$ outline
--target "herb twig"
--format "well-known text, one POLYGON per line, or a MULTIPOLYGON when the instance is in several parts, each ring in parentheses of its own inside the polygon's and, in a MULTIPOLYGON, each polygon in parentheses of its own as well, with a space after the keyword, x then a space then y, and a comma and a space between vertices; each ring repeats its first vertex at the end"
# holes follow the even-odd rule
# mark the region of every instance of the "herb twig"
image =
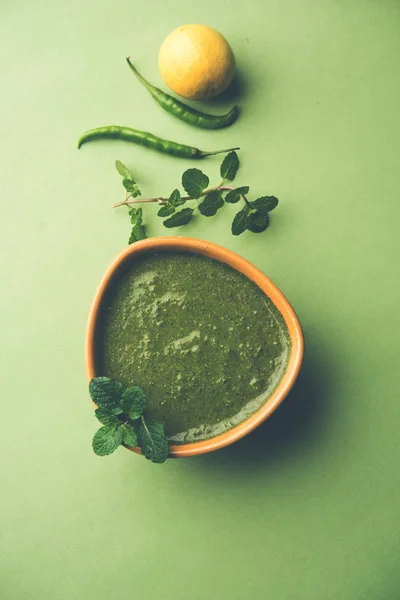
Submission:
MULTIPOLYGON (((233 181, 239 168, 239 158, 235 151, 231 151, 225 157, 220 168, 222 180, 220 184, 209 188, 209 178, 201 171, 195 168, 189 169, 182 174, 182 184, 187 195, 182 195, 178 189, 174 190, 169 197, 139 198, 140 193, 135 186, 131 193, 131 197, 127 197, 121 202, 115 203, 112 207, 129 206, 141 203, 158 203, 160 208, 157 214, 161 217, 167 217, 162 224, 169 229, 187 224, 192 218, 197 209, 201 215, 208 217, 213 216, 227 203, 234 204, 242 200, 244 204, 242 208, 234 217, 231 228, 233 234, 238 235, 247 230, 257 233, 264 231, 269 225, 269 213, 278 205, 278 199, 273 196, 264 196, 250 202, 247 197, 249 186, 234 187, 226 184, 229 181, 233 181), (196 205, 176 210, 181 206, 194 199, 196 205)), ((125 189, 130 190, 131 182, 136 186, 128 169, 117 160, 119 173, 124 177, 123 182, 125 189), (131 179, 126 182, 128 172, 131 179)), ((131 223, 139 216, 141 225, 142 214, 141 209, 130 208, 131 223)), ((131 236, 132 241, 137 241, 135 236, 131 236)))
MULTIPOLYGON (((169 198, 165 197, 141 198, 137 198, 129 200, 130 195, 125 198, 124 201, 119 202, 112 205, 112 208, 116 208, 121 206, 142 203, 152 203, 157 202, 161 204, 168 202, 169 198)), ((220 185, 215 187, 208 188, 202 192, 201 197, 205 196, 209 193, 216 190, 225 191, 236 189, 233 186, 220 185)), ((194 199, 187 195, 185 196, 181 196, 181 199, 186 201, 194 199)))

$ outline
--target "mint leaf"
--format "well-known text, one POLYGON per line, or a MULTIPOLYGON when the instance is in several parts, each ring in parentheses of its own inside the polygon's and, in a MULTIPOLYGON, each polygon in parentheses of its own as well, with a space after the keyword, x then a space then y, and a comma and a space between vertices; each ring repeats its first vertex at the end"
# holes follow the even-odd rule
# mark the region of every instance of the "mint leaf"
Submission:
POLYGON ((125 188, 127 192, 133 192, 137 189, 137 185, 136 184, 133 180, 126 178, 124 178, 122 182, 124 187, 125 188))
POLYGON ((168 228, 178 227, 179 226, 184 225, 188 223, 192 217, 193 213, 193 209, 189 208, 185 208, 177 212, 163 222, 163 225, 168 228))
POLYGON ((143 210, 141 207, 137 208, 132 206, 129 210, 130 221, 132 225, 142 225, 143 219, 142 221, 143 214, 143 210))
POLYGON ((228 192, 228 193, 225 197, 225 201, 228 203, 237 203, 242 195, 246 195, 249 191, 249 187, 247 186, 242 186, 228 192))
POLYGON ((128 413, 130 418, 133 420, 140 418, 143 412, 146 402, 146 397, 144 391, 139 387, 128 387, 124 392, 122 396, 121 406, 124 413, 128 413))
POLYGON ((130 193, 133 198, 137 197, 137 196, 141 195, 141 193, 136 183, 132 181, 125 179, 124 178, 123 183, 124 187, 126 191, 130 193))
POLYGON ((269 212, 273 210, 278 204, 278 200, 276 197, 272 196, 264 196, 266 197, 261 197, 252 202, 251 201, 251 206, 255 208, 264 210, 265 212, 269 212))
POLYGON ((180 193, 178 189, 175 189, 171 194, 168 201, 169 204, 174 207, 177 207, 184 204, 187 201, 183 198, 182 198, 180 193))
POLYGON ((144 229, 142 225, 136 224, 132 227, 131 233, 128 241, 128 245, 133 243, 147 238, 147 236, 144 229))
POLYGON ((143 224, 143 219, 142 217, 143 213, 142 208, 137 208, 133 207, 129 209, 130 220, 132 225, 133 225, 130 237, 128 243, 130 244, 143 239, 147 238, 143 224))
POLYGON ((182 185, 185 190, 190 197, 196 199, 200 197, 209 184, 209 178, 200 170, 195 168, 191 168, 184 172, 182 176, 182 185))
POLYGON ((181 197, 179 190, 175 189, 171 194, 167 202, 166 201, 159 210, 157 214, 162 217, 169 216, 175 213, 175 208, 182 205, 186 203, 186 199, 181 197))
POLYGON ((124 178, 132 180, 133 179, 130 171, 120 160, 116 160, 115 163, 116 168, 119 174, 124 178))
POLYGON ((138 431, 138 442, 143 455, 148 459, 155 463, 161 463, 165 461, 168 456, 168 442, 164 430, 164 425, 157 421, 149 421, 147 422, 143 419, 138 431))
POLYGON ((98 377, 90 379, 89 388, 89 392, 92 399, 99 407, 111 410, 119 407, 121 398, 125 387, 120 383, 107 377, 98 377))
POLYGON ((95 415, 100 422, 104 425, 114 425, 116 426, 120 424, 118 417, 107 409, 103 408, 99 408, 95 410, 95 415))
POLYGON ((259 233, 263 231, 268 228, 269 222, 269 218, 268 213, 263 209, 256 210, 251 210, 248 217, 247 229, 255 233, 259 233))
POLYGON ((122 442, 123 438, 123 432, 121 427, 116 427, 111 425, 107 425, 100 428, 95 434, 92 441, 92 446, 94 451, 97 455, 102 456, 108 455, 114 452, 122 442))
POLYGON ((163 217, 169 216, 175 212, 175 207, 169 204, 170 203, 166 203, 162 205, 157 214, 158 216, 163 217))
POLYGON ((249 219, 247 208, 244 208, 236 214, 232 223, 231 232, 232 230, 233 235, 239 235, 245 231, 248 227, 249 219))
POLYGON ((226 155, 221 165, 220 170, 221 177, 228 180, 232 181, 235 177, 239 166, 239 159, 237 154, 234 150, 226 155))
POLYGON ((131 244, 136 242, 147 238, 147 236, 142 226, 136 226, 136 225, 132 228, 131 233, 127 244, 131 244))
POLYGON ((135 430, 133 426, 127 423, 122 425, 123 439, 123 443, 131 447, 136 447, 137 445, 137 435, 135 430))
POLYGON ((224 201, 220 190, 215 190, 208 193, 198 207, 201 214, 208 217, 215 215, 219 208, 220 208, 224 205, 224 201))

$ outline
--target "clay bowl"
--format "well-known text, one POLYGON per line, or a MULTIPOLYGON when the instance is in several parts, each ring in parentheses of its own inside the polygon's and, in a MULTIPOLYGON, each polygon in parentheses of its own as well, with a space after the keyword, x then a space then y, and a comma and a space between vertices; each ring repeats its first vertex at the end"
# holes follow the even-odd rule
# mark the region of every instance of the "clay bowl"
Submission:
MULTIPOLYGON (((282 315, 288 328, 291 340, 291 352, 286 370, 279 384, 261 407, 243 422, 231 429, 210 439, 192 443, 170 446, 170 457, 187 457, 214 451, 233 443, 252 431, 270 416, 285 398, 292 387, 299 372, 302 360, 304 343, 301 326, 293 309, 282 293, 268 277, 252 264, 234 252, 213 243, 185 237, 155 237, 132 244, 119 254, 105 272, 97 290, 90 311, 87 328, 85 349, 86 371, 88 379, 102 375, 96 369, 96 330, 99 323, 100 308, 106 291, 108 292, 113 283, 126 266, 146 254, 166 252, 187 252, 201 254, 226 263, 249 278, 270 298, 282 315)), ((130 449, 139 453, 139 448, 130 449)))

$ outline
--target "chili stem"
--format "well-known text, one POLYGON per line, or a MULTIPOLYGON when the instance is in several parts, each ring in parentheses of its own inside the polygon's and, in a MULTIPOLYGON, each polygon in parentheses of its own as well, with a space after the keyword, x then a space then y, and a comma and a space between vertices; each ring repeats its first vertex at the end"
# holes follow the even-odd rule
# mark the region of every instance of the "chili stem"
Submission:
POLYGON ((222 153, 227 153, 233 151, 240 150, 239 146, 234 148, 231 148, 222 150, 207 152, 206 151, 202 151, 202 157, 205 157, 215 155, 222 153))

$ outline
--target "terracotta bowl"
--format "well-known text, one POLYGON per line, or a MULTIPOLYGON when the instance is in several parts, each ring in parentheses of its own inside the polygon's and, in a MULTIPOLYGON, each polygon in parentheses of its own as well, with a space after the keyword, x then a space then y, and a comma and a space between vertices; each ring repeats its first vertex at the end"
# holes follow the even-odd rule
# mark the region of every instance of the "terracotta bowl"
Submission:
MULTIPOLYGON (((243 422, 224 433, 207 440, 186 444, 170 446, 170 457, 186 457, 213 451, 233 443, 253 430, 269 417, 284 399, 292 387, 300 369, 303 355, 303 336, 301 326, 293 309, 282 293, 271 280, 252 264, 235 253, 216 244, 195 239, 182 237, 155 237, 132 244, 119 254, 106 271, 96 292, 90 311, 87 328, 85 349, 86 371, 88 379, 102 375, 96 368, 96 354, 95 349, 96 331, 102 301, 106 292, 127 264, 146 254, 167 251, 190 252, 204 255, 228 264, 257 284, 273 302, 282 315, 288 328, 291 340, 291 352, 286 371, 274 392, 266 400, 264 405, 243 422)), ((138 448, 131 448, 136 452, 141 452, 138 448)))

